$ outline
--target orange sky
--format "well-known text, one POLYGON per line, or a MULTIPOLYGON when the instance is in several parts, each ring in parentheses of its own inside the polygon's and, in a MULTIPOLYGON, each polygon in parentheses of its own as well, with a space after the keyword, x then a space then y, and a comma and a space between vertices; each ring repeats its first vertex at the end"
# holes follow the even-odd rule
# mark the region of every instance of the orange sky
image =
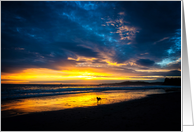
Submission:
POLYGON ((4 84, 62 84, 60 83, 67 84, 97 84, 105 82, 108 83, 112 82, 112 83, 116 82, 120 82, 128 80, 132 80, 151 81, 157 80, 157 78, 164 78, 164 76, 152 75, 151 76, 147 75, 141 75, 141 73, 158 72, 167 72, 170 70, 163 70, 159 69, 151 70, 137 70, 138 73, 127 73, 120 71, 122 72, 114 71, 113 69, 107 68, 98 69, 94 68, 76 68, 65 70, 56 70, 44 68, 30 68, 14 73, 2 73, 1 78, 1 83, 4 84))

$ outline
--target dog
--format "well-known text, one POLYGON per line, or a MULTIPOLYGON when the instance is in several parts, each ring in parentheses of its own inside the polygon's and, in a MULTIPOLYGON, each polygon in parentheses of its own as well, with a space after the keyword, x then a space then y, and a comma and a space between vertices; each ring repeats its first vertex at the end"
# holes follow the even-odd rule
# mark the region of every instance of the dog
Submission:
POLYGON ((101 100, 101 98, 99 97, 97 97, 97 102, 101 100))

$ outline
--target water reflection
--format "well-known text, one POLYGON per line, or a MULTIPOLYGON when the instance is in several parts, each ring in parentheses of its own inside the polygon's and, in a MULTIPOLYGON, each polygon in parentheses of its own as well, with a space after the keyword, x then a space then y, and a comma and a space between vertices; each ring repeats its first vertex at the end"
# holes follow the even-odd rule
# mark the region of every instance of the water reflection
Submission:
POLYGON ((85 93, 73 94, 64 95, 50 96, 32 98, 20 99, 12 101, 2 103, 1 108, 2 113, 3 111, 9 113, 6 115, 11 116, 21 114, 25 114, 33 112, 52 111, 65 109, 79 107, 84 107, 101 105, 106 104, 118 103, 119 102, 126 101, 134 99, 138 99, 146 96, 150 94, 154 94, 163 93, 165 92, 162 89, 158 90, 141 90, 136 91, 132 90, 115 90, 96 92, 85 93), (101 100, 97 101, 97 97, 101 97, 101 100))

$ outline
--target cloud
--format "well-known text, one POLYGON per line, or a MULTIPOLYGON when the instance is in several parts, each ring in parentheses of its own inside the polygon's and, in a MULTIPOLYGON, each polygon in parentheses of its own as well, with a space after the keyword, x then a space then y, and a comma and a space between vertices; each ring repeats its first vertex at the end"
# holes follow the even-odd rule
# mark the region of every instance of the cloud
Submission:
POLYGON ((160 40, 153 43, 154 44, 158 43, 167 39, 169 39, 169 37, 163 37, 165 38, 161 39, 160 40))
POLYGON ((120 12, 117 14, 121 15, 125 15, 125 13, 124 12, 120 12))
POLYGON ((136 64, 144 66, 153 66, 155 62, 149 59, 140 59, 136 61, 136 64))
POLYGON ((77 43, 67 42, 56 42, 52 45, 60 46, 58 47, 61 48, 70 52, 72 52, 78 55, 89 57, 98 57, 98 53, 94 51, 93 50, 82 46, 77 43))
POLYGON ((165 75, 168 76, 181 76, 181 72, 182 71, 174 70, 169 72, 165 75))

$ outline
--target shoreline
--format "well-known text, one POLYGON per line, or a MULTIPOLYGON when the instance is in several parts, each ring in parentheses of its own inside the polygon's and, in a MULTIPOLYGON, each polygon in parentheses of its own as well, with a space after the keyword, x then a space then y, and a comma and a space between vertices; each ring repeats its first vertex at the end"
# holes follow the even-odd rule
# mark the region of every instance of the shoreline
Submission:
MULTIPOLYGON (((116 89, 113 87, 115 89, 112 89, 108 87, 107 88, 109 89, 106 89, 106 87, 104 88, 97 88, 94 90, 100 91, 115 90, 129 90, 134 91, 149 90, 163 90, 167 92, 172 91, 181 91, 181 86, 179 89, 179 86, 167 86, 169 87, 165 87, 161 88, 160 87, 146 88, 138 88, 137 90, 137 87, 133 87, 126 89, 121 89, 121 87, 120 87, 116 89)), ((19 96, 10 98, 9 97, 5 98, 2 98, 1 96, 1 102, 3 102, 3 103, 7 101, 11 101, 17 99, 23 99, 37 97, 53 96, 58 95, 73 94, 80 94, 78 93, 60 93, 56 94, 50 94, 46 95, 48 94, 42 95, 33 95, 29 97, 24 97, 26 96, 20 97, 19 96)), ((68 90, 66 91, 70 91, 72 90, 68 90)), ((145 86, 147 86, 146 84, 145 86)), ((163 86, 162 84, 161 86, 163 86)), ((125 87, 127 87, 126 85, 125 87)), ((82 93, 84 93, 83 91, 82 93)), ((87 93, 86 91, 85 93, 87 93)))
POLYGON ((44 131, 56 131, 60 130, 65 131, 101 131, 181 131, 181 94, 180 90, 175 92, 170 92, 162 94, 158 94, 150 95, 144 98, 123 102, 112 104, 95 106, 79 108, 67 109, 57 111, 53 111, 28 114, 5 118, 1 118, 1 131, 10 131, 14 130, 21 131, 23 130, 28 131, 37 131, 35 130, 44 131))

